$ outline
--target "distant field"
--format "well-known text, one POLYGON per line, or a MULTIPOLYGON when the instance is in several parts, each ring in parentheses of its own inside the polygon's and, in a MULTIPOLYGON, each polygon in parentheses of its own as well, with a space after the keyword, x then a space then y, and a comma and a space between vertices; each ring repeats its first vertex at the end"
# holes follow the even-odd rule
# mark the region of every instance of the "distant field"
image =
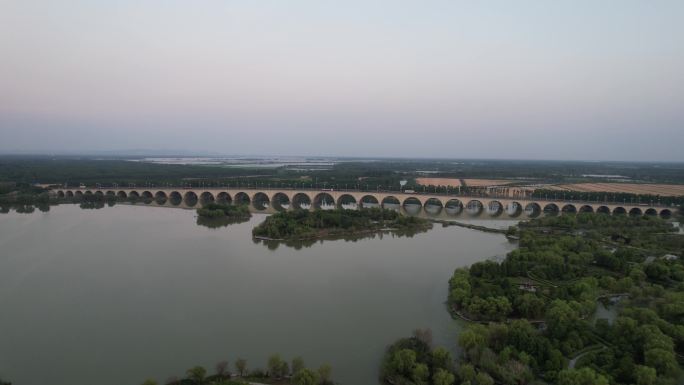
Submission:
POLYGON ((499 186, 513 183, 513 181, 508 180, 486 179, 464 179, 465 183, 469 186, 474 187, 495 186, 499 186))
POLYGON ((652 184, 613 183, 578 183, 576 184, 564 184, 549 187, 552 189, 569 191, 590 192, 611 192, 622 193, 647 194, 665 196, 684 196, 684 185, 652 184))
POLYGON ((457 187, 461 186, 460 180, 456 178, 416 178, 416 182, 421 185, 425 185, 427 186, 431 185, 436 186, 442 186, 457 187))

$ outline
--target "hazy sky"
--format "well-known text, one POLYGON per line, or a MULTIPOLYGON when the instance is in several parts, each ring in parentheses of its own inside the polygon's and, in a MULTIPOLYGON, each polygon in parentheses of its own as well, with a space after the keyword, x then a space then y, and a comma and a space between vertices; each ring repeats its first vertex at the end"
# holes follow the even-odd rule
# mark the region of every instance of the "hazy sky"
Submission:
POLYGON ((595 159, 684 161, 684 0, 399 1, 346 1, 118 0, 0 0, 0 152, 51 152, 150 148, 247 154, 595 159))

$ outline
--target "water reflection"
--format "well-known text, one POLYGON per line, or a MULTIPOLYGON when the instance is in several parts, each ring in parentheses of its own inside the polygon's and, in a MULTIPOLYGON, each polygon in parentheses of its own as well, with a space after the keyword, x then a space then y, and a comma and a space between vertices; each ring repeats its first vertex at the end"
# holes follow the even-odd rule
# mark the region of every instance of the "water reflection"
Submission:
POLYGON ((196 225, 202 226, 213 229, 219 229, 217 228, 227 227, 231 225, 236 224, 247 222, 251 219, 249 218, 233 218, 227 217, 213 218, 209 218, 201 216, 197 216, 196 225))
POLYGON ((373 232, 368 232, 360 234, 350 234, 344 235, 323 237, 314 239, 298 240, 273 240, 253 238, 253 243, 258 244, 262 244, 270 250, 277 250, 280 245, 299 250, 303 248, 309 248, 317 244, 321 244, 327 241, 334 241, 343 240, 347 242, 355 242, 366 239, 383 239, 384 237, 397 238, 413 238, 416 234, 425 233, 431 229, 415 229, 413 230, 393 230, 373 232))

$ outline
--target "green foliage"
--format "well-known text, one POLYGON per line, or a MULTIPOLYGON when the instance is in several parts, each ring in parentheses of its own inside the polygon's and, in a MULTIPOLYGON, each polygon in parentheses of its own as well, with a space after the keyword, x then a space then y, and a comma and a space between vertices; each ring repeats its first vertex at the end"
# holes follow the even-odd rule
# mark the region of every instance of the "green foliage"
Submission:
POLYGON ((455 382, 454 363, 451 355, 445 348, 438 348, 431 350, 428 344, 422 336, 425 331, 416 331, 413 337, 401 339, 388 348, 384 357, 381 369, 381 380, 386 383, 400 385, 427 385, 431 384, 450 385, 455 382))
POLYGON ((211 203, 206 205, 201 208, 197 209, 198 216, 208 218, 251 218, 251 213, 246 205, 231 205, 223 204, 211 203))
POLYGON ((582 214, 575 217, 549 217, 521 224, 520 248, 511 252, 501 264, 490 261, 477 263, 468 268, 457 269, 449 281, 449 305, 460 315, 476 319, 506 323, 472 324, 459 336, 459 344, 464 352, 458 374, 459 381, 477 384, 481 381, 489 382, 484 373, 497 383, 526 383, 535 378, 557 384, 670 384, 682 373, 676 359, 684 350, 684 287, 681 276, 684 266, 682 259, 646 259, 666 252, 682 255, 682 236, 672 235, 672 225, 658 218, 634 218, 593 214, 582 214), (590 321, 598 300, 611 297, 613 293, 621 294, 620 313, 612 324, 604 320, 590 321), (630 239, 630 245, 616 244, 614 234, 619 234, 619 239, 630 239), (566 370, 569 360, 574 357, 582 357, 575 362, 576 368, 566 370), (508 299, 510 313, 504 305, 494 306, 502 298, 508 299))
POLYGON ((204 382, 206 374, 206 370, 204 367, 200 366, 196 366, 192 368, 187 370, 186 373, 188 377, 188 379, 192 380, 195 384, 199 385, 204 384, 204 382))
POLYGON ((319 381, 319 377, 317 373, 310 369, 305 368, 298 371, 292 378, 292 383, 295 385, 318 385, 319 381))
POLYGON ((561 371, 558 376, 558 385, 608 385, 609 383, 608 379, 589 368, 583 368, 578 370, 570 369, 561 371))
POLYGON ((412 230, 430 228, 430 223, 423 219, 415 217, 404 216, 392 210, 377 208, 350 210, 341 209, 329 210, 297 210, 278 213, 270 216, 262 223, 253 229, 253 236, 274 239, 307 239, 328 236, 353 233, 361 231, 374 231, 385 228, 400 230, 412 230))

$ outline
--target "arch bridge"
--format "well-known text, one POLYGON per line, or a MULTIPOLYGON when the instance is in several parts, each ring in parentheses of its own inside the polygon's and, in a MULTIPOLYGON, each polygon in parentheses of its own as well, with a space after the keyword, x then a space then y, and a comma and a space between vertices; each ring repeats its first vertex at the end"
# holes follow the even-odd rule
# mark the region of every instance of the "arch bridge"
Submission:
POLYGON ((379 191, 300 189, 264 188, 155 188, 151 187, 139 188, 92 188, 54 189, 50 192, 59 197, 70 197, 88 195, 107 196, 122 200, 134 199, 187 208, 196 208, 211 202, 224 203, 247 204, 259 211, 271 207, 277 210, 322 208, 327 209, 338 207, 351 209, 359 207, 383 207, 391 209, 403 209, 410 214, 426 213, 427 215, 444 213, 454 216, 463 214, 472 216, 487 215, 493 217, 535 217, 545 214, 572 214, 584 212, 639 216, 646 215, 667 217, 672 215, 674 208, 660 205, 611 202, 594 202, 570 200, 496 197, 379 191))

